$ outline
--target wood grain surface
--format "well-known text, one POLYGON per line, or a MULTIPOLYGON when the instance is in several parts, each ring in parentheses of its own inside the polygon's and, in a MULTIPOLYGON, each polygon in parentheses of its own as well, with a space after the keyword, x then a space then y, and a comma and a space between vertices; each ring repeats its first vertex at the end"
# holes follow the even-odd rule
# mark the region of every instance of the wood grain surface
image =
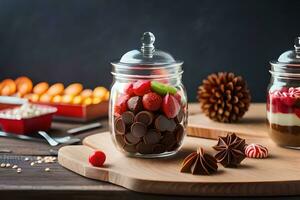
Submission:
POLYGON ((214 153, 211 147, 217 142, 213 140, 190 137, 185 138, 184 145, 178 154, 170 158, 158 159, 139 159, 126 157, 117 151, 112 142, 108 132, 89 136, 83 141, 84 145, 80 146, 66 146, 60 149, 58 158, 61 165, 83 176, 94 179, 110 182, 124 187, 134 191, 150 193, 176 195, 222 196, 260 196, 291 195, 300 194, 300 171, 298 164, 300 161, 300 155, 298 151, 280 148, 268 139, 251 137, 247 139, 247 143, 258 142, 268 147, 271 154, 268 159, 246 159, 239 168, 233 169, 219 167, 218 173, 210 176, 203 176, 180 173, 180 166, 183 159, 190 153, 200 146, 210 153, 214 153), (93 149, 101 149, 107 154, 107 162, 103 168, 98 168, 90 166, 88 162, 88 156, 92 153, 93 149))
POLYGON ((239 122, 235 123, 224 123, 216 122, 211 120, 202 113, 195 113, 195 107, 193 110, 195 115, 190 115, 187 130, 188 135, 198 137, 205 138, 216 139, 220 136, 225 136, 229 132, 234 132, 238 134, 243 137, 267 137, 268 129, 266 122, 266 114, 265 103, 251 103, 249 110, 245 115, 239 122))

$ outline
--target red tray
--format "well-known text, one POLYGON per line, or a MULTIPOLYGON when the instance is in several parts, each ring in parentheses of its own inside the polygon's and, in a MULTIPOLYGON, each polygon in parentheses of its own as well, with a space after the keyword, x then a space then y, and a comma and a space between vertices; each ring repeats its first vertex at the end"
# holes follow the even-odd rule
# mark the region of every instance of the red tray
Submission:
MULTIPOLYGON (((34 117, 19 119, 0 118, 0 125, 3 131, 11 133, 20 134, 24 134, 33 133, 39 131, 45 131, 49 129, 50 129, 52 121, 53 116, 56 111, 54 110, 55 111, 45 114, 34 117)), ((2 111, 6 110, 7 109, 2 109, 2 111)), ((16 107, 16 106, 17 105, 13 106, 16 107)))
POLYGON ((77 105, 65 104, 45 103, 35 103, 41 105, 46 105, 50 106, 55 107, 57 108, 57 112, 55 113, 54 118, 57 119, 72 121, 85 122, 93 120, 98 118, 107 116, 108 114, 108 101, 106 101, 98 104, 84 105, 77 105))

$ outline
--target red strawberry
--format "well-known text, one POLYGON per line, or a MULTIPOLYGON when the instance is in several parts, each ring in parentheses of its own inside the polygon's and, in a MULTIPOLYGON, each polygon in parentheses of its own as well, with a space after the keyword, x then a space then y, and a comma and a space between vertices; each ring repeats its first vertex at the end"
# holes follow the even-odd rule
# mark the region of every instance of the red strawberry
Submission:
POLYGON ((148 93, 144 95, 142 100, 144 108, 150 111, 155 111, 159 109, 160 109, 160 108, 162 101, 162 97, 159 95, 153 92, 149 92, 151 93, 148 93))
POLYGON ((104 152, 97 150, 99 151, 94 151, 93 154, 92 153, 89 157, 89 162, 92 166, 99 167, 103 166, 104 163, 106 159, 106 156, 104 152))
POLYGON ((124 96, 120 96, 117 101, 114 109, 115 114, 119 114, 120 116, 123 112, 127 111, 127 102, 130 97, 129 95, 122 95, 124 96))
POLYGON ((294 108, 294 111, 296 115, 300 118, 300 108, 294 108))
POLYGON ((139 80, 134 83, 133 84, 133 91, 136 95, 141 96, 142 96, 150 92, 151 92, 151 81, 147 80, 139 80))
POLYGON ((124 86, 124 90, 125 94, 132 96, 134 95, 133 87, 133 83, 128 83, 124 86))
POLYGON ((164 113, 168 118, 172 118, 176 117, 180 110, 180 105, 178 101, 173 95, 168 94, 164 97, 162 105, 162 109, 164 113))
POLYGON ((281 101, 286 105, 290 107, 294 105, 296 101, 296 98, 294 97, 287 96, 285 97, 281 97, 281 101))

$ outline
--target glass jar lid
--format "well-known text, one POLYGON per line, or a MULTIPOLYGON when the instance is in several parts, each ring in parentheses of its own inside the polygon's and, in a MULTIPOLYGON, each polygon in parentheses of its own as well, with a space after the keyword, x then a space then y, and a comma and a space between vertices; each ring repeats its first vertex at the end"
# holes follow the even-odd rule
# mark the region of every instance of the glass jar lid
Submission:
POLYGON ((289 50, 285 52, 280 55, 277 62, 275 63, 281 64, 279 63, 286 64, 300 64, 300 37, 298 37, 295 39, 294 48, 293 50, 289 50))
POLYGON ((165 76, 183 72, 181 66, 184 63, 181 61, 175 60, 173 56, 166 52, 156 49, 154 45, 155 37, 153 33, 149 32, 145 32, 142 36, 141 41, 141 45, 140 49, 131 50, 123 55, 120 60, 115 61, 111 62, 113 66, 112 74, 117 75, 133 75, 146 76, 153 75, 152 72, 154 70, 164 70, 164 74, 159 74, 165 76))
POLYGON ((295 78, 299 79, 300 77, 300 37, 296 37, 294 45, 294 49, 293 50, 289 50, 283 53, 279 56, 278 60, 270 62, 271 66, 271 68, 270 72, 273 76, 289 78, 295 78))

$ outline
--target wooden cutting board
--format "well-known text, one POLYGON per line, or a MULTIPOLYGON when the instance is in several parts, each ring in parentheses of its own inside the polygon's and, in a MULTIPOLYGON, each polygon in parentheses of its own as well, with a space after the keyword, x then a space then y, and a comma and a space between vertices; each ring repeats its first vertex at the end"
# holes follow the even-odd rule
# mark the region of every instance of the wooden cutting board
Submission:
POLYGON ((173 195, 223 196, 263 196, 286 195, 300 195, 300 155, 299 151, 286 149, 277 147, 273 142, 266 138, 256 138, 252 137, 247 139, 247 143, 258 142, 268 147, 270 152, 270 157, 266 159, 245 159, 240 167, 235 169, 225 168, 219 165, 218 173, 208 176, 193 175, 185 173, 180 173, 180 165, 183 159, 190 153, 200 146, 210 153, 215 153, 211 147, 217 142, 212 140, 190 137, 185 138, 183 147, 178 154, 170 158, 156 159, 142 159, 126 157, 117 151, 114 147, 108 132, 88 136, 83 142, 84 145, 62 147, 59 151, 58 160, 61 165, 85 177, 108 182, 119 185, 134 191, 140 192, 173 195), (88 162, 88 156, 92 153, 93 149, 101 149, 107 154, 107 160, 105 166, 101 168, 92 167, 88 162))
POLYGON ((188 135, 192 136, 205 138, 216 139, 220 136, 225 136, 229 132, 234 132, 243 137, 267 137, 268 129, 266 122, 266 108, 265 103, 252 103, 249 108, 248 112, 245 115, 239 122, 235 123, 224 123, 216 122, 211 120, 202 113, 199 113, 189 116, 187 131, 188 135))

